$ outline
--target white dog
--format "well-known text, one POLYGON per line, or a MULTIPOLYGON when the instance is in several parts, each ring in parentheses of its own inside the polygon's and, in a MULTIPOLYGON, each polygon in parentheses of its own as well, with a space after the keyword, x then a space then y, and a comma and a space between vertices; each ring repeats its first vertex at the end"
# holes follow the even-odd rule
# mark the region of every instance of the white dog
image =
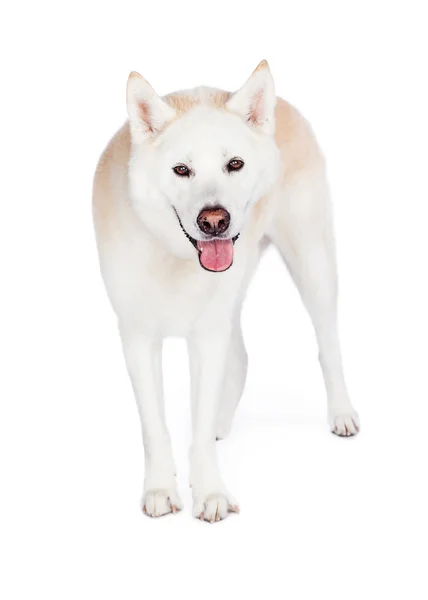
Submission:
POLYGON ((228 435, 246 378, 247 358, 240 327, 240 308, 251 276, 258 263, 263 246, 272 241, 284 258, 313 322, 319 346, 320 361, 326 385, 331 430, 342 437, 358 433, 359 419, 351 404, 344 379, 336 318, 336 272, 332 218, 323 158, 308 124, 294 108, 275 95, 273 79, 265 60, 235 94, 204 87, 160 97, 140 75, 132 72, 128 80, 127 101, 129 120, 112 139, 99 162, 95 176, 93 197, 95 225, 102 275, 118 321, 126 361, 140 413, 145 451, 145 476, 143 511, 156 517, 182 508, 175 481, 175 467, 164 417, 161 354, 164 336, 185 336, 188 342, 191 372, 193 439, 190 454, 190 474, 194 505, 192 515, 211 522, 225 518, 229 512, 240 510, 223 482, 216 459, 215 440, 228 435))

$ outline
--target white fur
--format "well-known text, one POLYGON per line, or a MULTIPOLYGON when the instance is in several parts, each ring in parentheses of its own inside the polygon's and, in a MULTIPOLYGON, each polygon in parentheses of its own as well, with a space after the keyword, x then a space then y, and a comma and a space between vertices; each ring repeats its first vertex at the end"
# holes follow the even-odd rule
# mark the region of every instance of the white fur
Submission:
POLYGON ((162 338, 172 335, 185 336, 188 341, 192 386, 193 443, 190 452, 190 474, 194 502, 193 515, 212 522, 224 518, 229 511, 238 511, 238 506, 223 482, 216 459, 215 439, 229 434, 234 413, 244 386, 247 362, 240 326, 240 310, 248 282, 258 263, 262 241, 271 240, 282 253, 313 321, 320 349, 320 359, 326 384, 332 430, 341 435, 355 434, 358 428, 358 418, 350 403, 343 376, 336 321, 336 275, 328 190, 322 165, 290 177, 285 186, 279 152, 273 136, 275 128, 274 110, 276 101, 271 75, 267 68, 260 68, 230 101, 226 111, 201 103, 176 120, 176 111, 156 95, 143 78, 133 75, 128 84, 128 107, 132 140, 130 165, 117 165, 109 175, 115 200, 114 230, 106 236, 96 222, 101 267, 109 297, 118 317, 125 358, 137 401, 142 424, 146 464, 143 506, 146 513, 157 516, 182 508, 175 481, 175 467, 164 417, 161 356, 162 338), (188 233, 200 240, 196 222, 197 213, 208 204, 221 204, 231 213, 231 237, 239 233, 233 266, 224 273, 206 272, 199 264, 196 251, 179 226, 175 209, 188 233), (222 167, 236 155, 245 161, 243 170, 229 175, 222 167), (180 178, 171 170, 176 163, 186 163, 195 175, 190 178, 180 178), (255 216, 253 206, 264 196, 265 207, 255 216))

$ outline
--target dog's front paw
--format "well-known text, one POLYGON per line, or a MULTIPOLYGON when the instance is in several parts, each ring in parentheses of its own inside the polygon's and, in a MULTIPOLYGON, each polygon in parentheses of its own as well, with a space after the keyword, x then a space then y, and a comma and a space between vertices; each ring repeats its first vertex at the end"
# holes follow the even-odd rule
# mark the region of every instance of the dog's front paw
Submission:
POLYGON ((183 506, 174 484, 167 489, 150 489, 145 492, 142 502, 142 509, 145 514, 152 517, 159 517, 171 513, 175 513, 182 510, 183 506))
POLYGON ((204 445, 194 446, 190 454, 190 484, 192 488, 193 503, 193 516, 200 519, 213 523, 225 519, 229 512, 239 512, 238 504, 228 492, 220 474, 217 464, 214 441, 204 445))
POLYGON ((211 493, 206 495, 196 496, 194 500, 193 513, 194 517, 213 523, 225 519, 230 512, 239 513, 239 507, 235 500, 228 494, 224 493, 211 493))
POLYGON ((331 415, 330 420, 330 428, 333 433, 339 436, 344 437, 348 437, 356 435, 360 431, 360 426, 358 414, 354 411, 346 414, 331 415))

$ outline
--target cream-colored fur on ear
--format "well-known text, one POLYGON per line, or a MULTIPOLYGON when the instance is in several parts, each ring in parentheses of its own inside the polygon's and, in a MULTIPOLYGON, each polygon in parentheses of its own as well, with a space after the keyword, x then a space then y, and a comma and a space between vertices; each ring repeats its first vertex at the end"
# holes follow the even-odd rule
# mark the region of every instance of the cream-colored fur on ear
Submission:
POLYGON ((132 138, 135 143, 141 142, 149 138, 154 136, 162 130, 169 121, 173 120, 176 116, 176 111, 160 97, 156 93, 147 81, 139 74, 132 71, 128 79, 127 90, 127 105, 132 138))
POLYGON ((276 99, 273 79, 267 61, 263 60, 259 64, 245 84, 233 95, 226 105, 229 110, 240 115, 252 126, 268 134, 273 135, 275 130, 275 111, 276 99))

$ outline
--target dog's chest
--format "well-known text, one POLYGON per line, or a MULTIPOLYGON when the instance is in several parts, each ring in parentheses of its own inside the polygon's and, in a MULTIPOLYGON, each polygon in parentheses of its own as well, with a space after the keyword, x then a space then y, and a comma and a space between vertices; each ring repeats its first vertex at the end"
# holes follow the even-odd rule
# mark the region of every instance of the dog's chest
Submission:
POLYGON ((184 336, 193 329, 202 326, 204 322, 207 327, 216 319, 228 318, 240 292, 245 274, 245 261, 237 259, 229 271, 222 273, 210 273, 202 269, 195 255, 195 261, 184 261, 162 256, 153 256, 143 252, 123 253, 116 248, 104 265, 103 272, 110 298, 118 315, 139 327, 143 330, 157 332, 162 335, 184 336))
POLYGON ((201 321, 208 320, 207 326, 217 318, 225 318, 229 313, 238 292, 236 284, 230 284, 230 278, 225 273, 221 274, 206 273, 199 265, 197 271, 191 268, 187 273, 185 269, 172 272, 163 272, 154 278, 145 277, 143 283, 141 310, 141 317, 145 323, 152 320, 153 324, 165 335, 184 335, 200 325, 201 321))

